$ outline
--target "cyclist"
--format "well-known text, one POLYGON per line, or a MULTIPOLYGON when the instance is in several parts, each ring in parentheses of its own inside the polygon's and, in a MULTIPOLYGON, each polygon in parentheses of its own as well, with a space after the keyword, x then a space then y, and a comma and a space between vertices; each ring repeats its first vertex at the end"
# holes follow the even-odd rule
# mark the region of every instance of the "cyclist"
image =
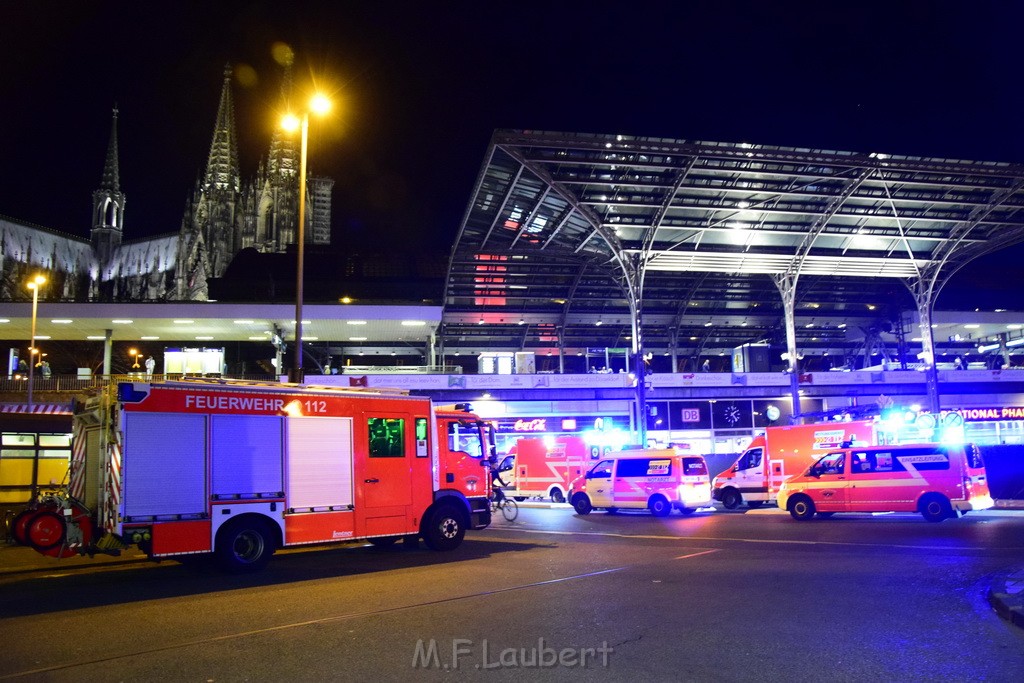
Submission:
POLYGON ((492 483, 492 489, 494 496, 494 502, 499 503, 506 497, 502 488, 508 485, 501 477, 501 474, 496 464, 490 468, 492 483))

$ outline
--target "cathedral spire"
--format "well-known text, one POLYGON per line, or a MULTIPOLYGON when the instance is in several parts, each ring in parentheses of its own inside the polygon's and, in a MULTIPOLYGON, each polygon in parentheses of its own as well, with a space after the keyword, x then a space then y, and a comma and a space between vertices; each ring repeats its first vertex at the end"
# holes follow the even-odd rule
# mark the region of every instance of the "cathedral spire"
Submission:
POLYGON ((111 135, 105 162, 102 180, 99 188, 93 192, 91 241, 98 261, 101 266, 109 262, 122 242, 125 201, 125 195, 120 191, 119 180, 117 125, 118 119, 118 110, 115 104, 113 111, 111 135))
MULTIPOLYGON (((268 158, 267 171, 272 178, 297 178, 298 166, 298 156, 293 135, 284 132, 278 125, 272 135, 268 158)), ((291 107, 291 99, 293 87, 292 64, 289 60, 284 66, 281 89, 280 106, 281 114, 294 113, 291 107)))
POLYGON ((224 73, 224 78, 218 113, 205 176, 203 185, 207 188, 228 189, 238 192, 240 188, 240 177, 233 105, 231 94, 231 84, 232 68, 227 64, 224 73))
POLYGON ((110 139, 102 178, 101 182, 100 189, 116 193, 120 193, 119 179, 117 124, 118 111, 116 103, 113 110, 113 115, 110 139))

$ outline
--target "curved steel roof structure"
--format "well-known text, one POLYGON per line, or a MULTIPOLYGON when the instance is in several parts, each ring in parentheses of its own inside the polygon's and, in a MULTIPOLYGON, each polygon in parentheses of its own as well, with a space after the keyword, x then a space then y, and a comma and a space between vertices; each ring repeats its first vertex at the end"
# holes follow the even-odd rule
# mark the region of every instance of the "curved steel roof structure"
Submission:
POLYGON ((745 143, 721 143, 610 135, 501 130, 494 133, 450 257, 441 338, 446 349, 571 350, 599 344, 690 356, 763 340, 785 343, 791 351, 849 345, 848 333, 916 308, 926 323, 939 290, 960 267, 977 257, 1024 240, 1024 165, 780 147, 745 143))

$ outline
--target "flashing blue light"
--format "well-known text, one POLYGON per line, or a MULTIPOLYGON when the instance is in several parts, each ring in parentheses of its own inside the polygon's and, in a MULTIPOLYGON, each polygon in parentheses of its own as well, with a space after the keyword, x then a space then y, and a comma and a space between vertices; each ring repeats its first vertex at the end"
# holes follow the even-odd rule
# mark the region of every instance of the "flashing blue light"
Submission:
POLYGON ((951 426, 945 428, 942 432, 940 439, 940 443, 951 445, 962 445, 965 441, 965 437, 964 428, 961 426, 951 426))

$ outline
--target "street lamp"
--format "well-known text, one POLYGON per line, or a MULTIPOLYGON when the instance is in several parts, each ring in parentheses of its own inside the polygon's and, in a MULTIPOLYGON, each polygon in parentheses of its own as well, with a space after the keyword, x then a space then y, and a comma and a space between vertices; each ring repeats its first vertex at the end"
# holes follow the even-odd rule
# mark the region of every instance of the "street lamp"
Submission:
POLYGON ((27 400, 29 407, 33 402, 33 379, 35 372, 35 356, 37 349, 35 348, 36 326, 39 287, 46 282, 46 278, 41 275, 37 275, 26 285, 33 292, 31 323, 31 333, 29 351, 28 399, 27 400))
POLYGON ((289 374, 289 383, 303 383, 302 352, 302 320, 304 259, 307 146, 309 111, 322 115, 330 109, 331 103, 324 95, 316 94, 310 101, 308 109, 302 112, 301 119, 292 114, 285 115, 281 125, 288 131, 293 131, 297 128, 301 129, 298 211, 296 293, 295 311, 295 351, 292 368, 289 374))
POLYGON ((130 356, 134 357, 134 363, 131 368, 134 369, 141 368, 139 361, 140 358, 144 357, 144 354, 140 353, 136 348, 132 348, 128 351, 130 356))

